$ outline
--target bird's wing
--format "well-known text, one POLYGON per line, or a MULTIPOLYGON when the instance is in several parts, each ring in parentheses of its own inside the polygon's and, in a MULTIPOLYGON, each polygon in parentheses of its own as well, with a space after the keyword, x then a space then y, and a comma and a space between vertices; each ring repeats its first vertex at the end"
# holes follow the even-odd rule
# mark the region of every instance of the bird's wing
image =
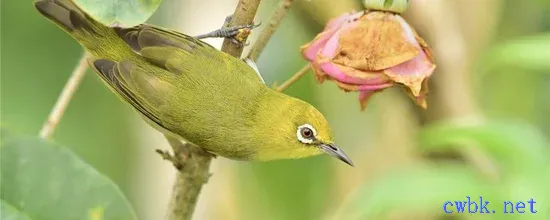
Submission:
POLYGON ((91 67, 98 73, 122 99, 129 103, 145 117, 164 129, 164 124, 162 120, 164 111, 160 111, 161 107, 166 104, 166 97, 162 97, 170 90, 174 88, 171 84, 155 76, 154 72, 140 67, 133 61, 129 60, 124 60, 117 62, 106 59, 98 59, 92 58, 89 61, 91 67))
MULTIPOLYGON (((233 74, 239 74, 239 78, 263 83, 263 80, 259 74, 253 73, 252 68, 242 61, 218 50, 210 45, 196 38, 173 31, 150 25, 143 24, 132 28, 114 28, 117 33, 135 52, 139 54, 149 62, 159 67, 174 73, 193 74, 224 74, 223 78, 227 78, 233 74)), ((212 78, 212 76, 207 77, 212 78)))

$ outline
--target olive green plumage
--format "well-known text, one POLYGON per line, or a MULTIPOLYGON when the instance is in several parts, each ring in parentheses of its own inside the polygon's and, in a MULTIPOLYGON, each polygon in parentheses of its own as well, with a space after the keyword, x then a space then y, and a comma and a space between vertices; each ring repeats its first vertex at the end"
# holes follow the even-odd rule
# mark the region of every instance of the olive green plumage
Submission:
POLYGON ((53 21, 81 44, 91 55, 89 64, 117 95, 130 104, 153 126, 165 133, 177 136, 214 154, 237 160, 266 160, 307 157, 320 154, 324 151, 345 161, 351 163, 345 154, 333 145, 332 132, 324 116, 308 103, 275 91, 264 84, 258 74, 243 61, 226 54, 195 38, 173 31, 145 24, 130 28, 113 28, 102 25, 89 17, 68 0, 41 0, 34 3, 41 14, 53 21))

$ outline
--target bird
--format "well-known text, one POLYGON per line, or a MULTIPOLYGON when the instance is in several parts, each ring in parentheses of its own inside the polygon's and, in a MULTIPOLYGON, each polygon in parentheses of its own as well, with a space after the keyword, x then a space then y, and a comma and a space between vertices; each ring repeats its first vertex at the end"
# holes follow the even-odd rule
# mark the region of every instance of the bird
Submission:
POLYGON ((241 161, 265 161, 304 158, 323 154, 327 154, 353 166, 353 162, 342 149, 335 144, 331 127, 322 113, 309 103, 277 91, 266 85, 260 75, 247 63, 219 50, 199 39, 176 31, 144 23, 131 27, 111 27, 94 20, 70 0, 38 0, 33 3, 38 12, 74 38, 89 54, 88 65, 117 96, 130 105, 144 118, 147 123, 161 132, 192 144, 214 155, 241 161))

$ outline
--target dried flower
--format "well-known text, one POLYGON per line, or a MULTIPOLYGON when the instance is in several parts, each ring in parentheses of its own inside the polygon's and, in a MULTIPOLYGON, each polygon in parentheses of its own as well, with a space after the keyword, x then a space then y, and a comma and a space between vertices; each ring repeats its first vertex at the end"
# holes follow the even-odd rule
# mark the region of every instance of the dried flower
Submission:
POLYGON ((334 82, 342 89, 346 91, 358 91, 361 109, 365 109, 368 100, 373 94, 398 83, 406 86, 410 94, 418 105, 426 108, 427 81, 429 76, 433 73, 435 66, 428 45, 409 25, 400 15, 389 12, 379 11, 364 11, 356 13, 347 13, 329 21, 323 32, 319 34, 309 43, 301 47, 303 56, 310 61, 319 82, 329 79, 334 82))

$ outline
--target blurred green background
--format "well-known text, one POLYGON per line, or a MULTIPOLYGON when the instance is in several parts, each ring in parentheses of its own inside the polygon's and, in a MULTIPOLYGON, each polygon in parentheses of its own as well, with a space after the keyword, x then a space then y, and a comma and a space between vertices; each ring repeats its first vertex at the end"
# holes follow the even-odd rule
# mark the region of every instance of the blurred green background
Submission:
MULTIPOLYGON (((288 89, 286 93, 305 100, 319 108, 333 125, 337 141, 355 161, 355 169, 325 156, 299 160, 279 161, 264 163, 246 163, 217 158, 212 165, 213 177, 204 188, 193 219, 325 219, 337 212, 337 219, 357 219, 343 216, 341 210, 366 210, 379 201, 369 194, 364 195, 365 205, 347 207, 347 201, 360 195, 357 190, 372 191, 401 168, 426 163, 433 166, 419 173, 442 167, 433 161, 463 161, 462 168, 487 176, 506 172, 497 165, 477 163, 482 156, 492 157, 491 151, 450 152, 426 155, 420 146, 428 142, 418 141, 418 133, 423 127, 443 119, 458 118, 461 123, 474 118, 506 119, 528 124, 534 129, 521 132, 539 132, 543 139, 550 137, 550 4, 548 0, 517 1, 512 0, 415 0, 404 16, 432 47, 438 67, 431 80, 428 111, 417 109, 399 87, 389 89, 373 98, 366 111, 360 112, 355 93, 343 93, 332 83, 317 85, 311 73, 288 89)), ((141 219, 160 219, 164 216, 174 176, 173 168, 153 152, 155 148, 168 149, 168 145, 160 134, 143 123, 130 107, 113 95, 92 72, 88 72, 68 108, 53 138, 55 142, 71 148, 78 156, 114 181, 128 198, 141 219)), ((15 132, 36 136, 82 52, 80 46, 66 34, 38 14, 28 0, 2 0, 1 5, 1 124, 15 132)), ((282 82, 307 63, 299 55, 299 46, 309 41, 320 31, 327 20, 346 11, 362 9, 359 1, 297 0, 258 61, 259 68, 268 83, 282 82)), ((172 28, 194 36, 218 28, 235 7, 237 1, 193 0, 165 0, 150 22, 172 28)), ((401 207, 386 207, 393 215, 373 219, 432 219, 442 215, 441 203, 435 203, 432 208, 426 206, 400 213, 401 207)), ((410 181, 425 178, 420 173, 384 184, 377 194, 392 193, 410 181)), ((279 1, 263 1, 256 20, 268 21, 279 1)), ((536 192, 550 197, 548 180, 533 180, 526 177, 526 184, 536 183, 547 188, 536 192)), ((548 166, 535 166, 530 170, 542 177, 550 176, 548 166)), ((412 191, 431 186, 430 173, 424 182, 418 181, 412 191)), ((539 203, 541 209, 550 212, 550 199, 539 203)), ((497 178, 495 185, 503 186, 504 178, 497 178)), ((221 40, 209 40, 214 46, 220 46, 221 40)), ((506 142, 500 145, 520 146, 516 143, 506 142)), ((496 135, 486 137, 497 139, 504 137, 496 135)), ((467 218, 476 219, 482 217, 474 215, 467 218)), ((413 195, 420 200, 423 194, 413 195)), ((547 219, 535 215, 530 218, 547 219)), ((520 220, 528 216, 514 216, 520 220)))

